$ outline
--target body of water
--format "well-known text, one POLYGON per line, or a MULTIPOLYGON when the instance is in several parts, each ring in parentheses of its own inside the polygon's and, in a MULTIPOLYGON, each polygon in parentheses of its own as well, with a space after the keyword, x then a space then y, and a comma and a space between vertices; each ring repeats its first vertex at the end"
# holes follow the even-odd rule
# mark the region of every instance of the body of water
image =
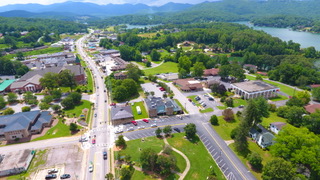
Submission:
POLYGON ((275 37, 277 37, 284 41, 288 41, 291 40, 301 45, 301 48, 306 48, 311 46, 315 47, 319 52, 320 50, 320 34, 318 34, 306 32, 293 31, 289 29, 285 28, 281 28, 265 27, 254 26, 248 22, 235 22, 237 23, 246 25, 256 30, 261 30, 275 37))

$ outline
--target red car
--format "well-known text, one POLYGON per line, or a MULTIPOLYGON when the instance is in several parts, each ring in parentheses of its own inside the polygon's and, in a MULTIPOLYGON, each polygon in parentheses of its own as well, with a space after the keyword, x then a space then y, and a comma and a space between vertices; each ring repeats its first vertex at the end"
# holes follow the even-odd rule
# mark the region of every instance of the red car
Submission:
POLYGON ((166 90, 162 87, 158 88, 161 90, 159 91, 164 91, 166 90))
POLYGON ((96 142, 96 140, 94 139, 92 139, 92 144, 95 144, 96 142))
POLYGON ((131 121, 132 124, 136 126, 138 125, 136 121, 131 121))
POLYGON ((149 120, 145 119, 141 120, 145 122, 145 123, 149 123, 149 120))
POLYGON ((117 104, 115 103, 111 103, 110 106, 115 106, 117 104))
POLYGON ((191 102, 192 102, 192 99, 189 98, 188 100, 191 102))

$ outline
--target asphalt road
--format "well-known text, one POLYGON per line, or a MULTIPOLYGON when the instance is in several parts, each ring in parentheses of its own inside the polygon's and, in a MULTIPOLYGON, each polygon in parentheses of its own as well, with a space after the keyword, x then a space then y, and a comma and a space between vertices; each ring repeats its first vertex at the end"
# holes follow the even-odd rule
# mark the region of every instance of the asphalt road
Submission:
POLYGON ((150 124, 155 124, 159 127, 163 127, 167 125, 171 125, 173 127, 178 127, 183 133, 183 128, 186 124, 191 123, 195 123, 197 127, 197 133, 203 143, 207 149, 209 153, 214 159, 227 179, 234 180, 254 180, 255 178, 250 172, 242 163, 233 152, 227 145, 223 139, 216 133, 208 122, 210 116, 202 114, 197 114, 193 115, 184 116, 181 120, 178 116, 171 116, 167 118, 153 119, 148 123, 140 121, 138 123, 138 127, 131 124, 124 125, 124 134, 125 138, 129 140, 138 139, 146 137, 155 136, 155 132, 156 128, 152 128, 150 124), (135 130, 127 131, 131 126, 135 130), (144 129, 139 129, 137 128, 145 125, 144 129))

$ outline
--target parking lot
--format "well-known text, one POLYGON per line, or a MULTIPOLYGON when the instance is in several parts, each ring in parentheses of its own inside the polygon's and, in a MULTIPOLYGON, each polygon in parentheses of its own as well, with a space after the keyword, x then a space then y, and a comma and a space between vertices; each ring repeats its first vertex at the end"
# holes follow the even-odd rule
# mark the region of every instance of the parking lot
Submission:
POLYGON ((161 86, 157 87, 158 84, 154 83, 144 83, 146 84, 141 84, 142 88, 143 88, 144 92, 149 92, 149 93, 153 91, 156 94, 153 96, 158 97, 163 97, 163 95, 165 91, 162 91, 159 89, 160 87, 161 86))
MULTIPOLYGON (((48 173, 48 170, 53 168, 58 170, 58 172, 54 174, 56 174, 58 180, 62 174, 70 174, 72 180, 80 179, 81 171, 81 165, 83 156, 83 152, 79 147, 78 145, 67 145, 56 147, 48 149, 47 149, 45 154, 43 155, 45 162, 37 167, 37 171, 29 176, 33 179, 31 180, 36 180, 45 179, 45 177, 48 173)), ((36 156, 34 160, 38 160, 36 158, 36 156)))

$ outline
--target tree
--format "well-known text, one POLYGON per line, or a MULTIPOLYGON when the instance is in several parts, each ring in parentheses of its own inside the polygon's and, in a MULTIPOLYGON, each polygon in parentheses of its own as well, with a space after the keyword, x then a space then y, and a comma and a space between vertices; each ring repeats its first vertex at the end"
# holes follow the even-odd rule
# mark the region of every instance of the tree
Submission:
POLYGON ((229 122, 234 120, 234 114, 232 110, 233 109, 226 108, 228 109, 225 109, 222 113, 224 120, 229 122))
POLYGON ((8 103, 11 104, 16 102, 18 98, 17 94, 10 92, 12 93, 8 93, 7 98, 8 103))
POLYGON ((138 92, 138 86, 136 82, 132 79, 124 79, 126 80, 122 80, 122 86, 124 86, 125 87, 127 92, 129 96, 133 96, 137 94, 138 92))
POLYGON ((260 80, 263 81, 263 79, 261 75, 259 74, 257 75, 256 76, 256 80, 260 80))
POLYGON ((32 105, 36 105, 38 103, 36 95, 35 97, 32 92, 28 91, 24 94, 24 101, 28 104, 32 105))
POLYGON ((253 169, 257 170, 261 170, 263 165, 262 164, 262 157, 256 152, 254 152, 250 154, 249 153, 248 158, 249 162, 251 165, 253 169))
POLYGON ((212 115, 210 119, 210 123, 213 125, 219 125, 218 122, 218 117, 216 115, 212 115))
POLYGON ((247 136, 249 132, 248 133, 248 128, 247 123, 242 121, 236 129, 235 132, 235 147, 238 152, 241 152, 246 153, 248 151, 248 147, 247 136))
POLYGON ((158 156, 156 152, 153 149, 149 148, 145 148, 147 149, 143 149, 140 156, 140 161, 142 169, 147 170, 154 171, 157 165, 156 163, 157 163, 158 156))
POLYGON ((303 120, 303 125, 309 129, 309 131, 314 132, 316 134, 320 134, 320 111, 317 111, 309 115, 306 115, 301 118, 303 118, 302 122, 303 120))
POLYGON ((71 91, 77 84, 75 78, 74 72, 73 74, 70 70, 66 69, 64 70, 62 70, 58 75, 57 81, 58 81, 59 86, 64 87, 70 87, 71 91))
POLYGON ((30 106, 25 106, 21 108, 22 112, 27 112, 31 110, 30 106))
POLYGON ((312 88, 312 91, 311 89, 313 99, 317 101, 320 101, 320 87, 315 87, 317 88, 312 88))
POLYGON ((161 128, 157 128, 155 132, 155 133, 157 137, 161 137, 162 129, 161 128))
POLYGON ((74 123, 70 123, 69 130, 72 132, 76 132, 78 130, 78 126, 74 123))
POLYGON ((48 104, 52 102, 53 101, 53 97, 49 95, 48 95, 44 97, 41 101, 48 104))
POLYGON ((6 104, 5 100, 3 96, 0 96, 0 109, 3 109, 6 105, 6 104))
POLYGON ((233 100, 232 98, 227 98, 225 101, 225 102, 228 108, 229 107, 234 107, 233 100))
POLYGON ((51 91, 50 92, 50 93, 53 99, 56 100, 60 99, 62 96, 62 92, 59 90, 53 90, 51 91))
POLYGON ((304 104, 304 100, 301 99, 296 96, 293 96, 293 97, 289 99, 286 103, 287 106, 295 106, 302 107, 306 104, 304 104))
POLYGON ((178 61, 179 62, 178 66, 179 70, 180 73, 180 69, 184 69, 188 75, 189 72, 190 74, 190 69, 192 65, 192 63, 190 59, 186 56, 181 56, 183 57, 180 57, 178 61))
POLYGON ((141 75, 142 77, 143 73, 139 68, 137 68, 139 67, 133 64, 128 64, 126 68, 127 72, 127 75, 129 79, 132 79, 137 82, 139 81, 141 75))
POLYGON ((120 179, 123 180, 130 180, 132 175, 134 171, 134 168, 130 165, 126 165, 122 167, 120 171, 120 176, 121 174, 120 179))
POLYGON ((116 146, 119 147, 125 148, 126 146, 126 140, 125 142, 124 137, 125 136, 122 135, 118 136, 118 138, 115 142, 116 146))
POLYGON ((196 77, 201 77, 203 75, 205 68, 204 64, 201 62, 196 62, 193 66, 193 76, 196 77))
POLYGON ((288 122, 294 126, 299 127, 303 124, 303 115, 307 113, 306 112, 304 108, 302 107, 294 106, 290 106, 286 109, 284 117, 288 119, 288 122))
POLYGON ((108 180, 114 180, 114 175, 111 173, 109 173, 105 175, 105 178, 108 180))
POLYGON ((227 91, 224 85, 222 84, 221 83, 218 87, 217 92, 219 94, 222 96, 224 96, 225 95, 227 91))
POLYGON ((294 179, 296 170, 292 164, 290 162, 280 158, 278 158, 268 162, 267 163, 263 169, 262 176, 263 179, 266 180, 281 180, 294 179))
POLYGON ((74 108, 75 105, 72 98, 68 96, 69 97, 67 97, 61 101, 61 106, 65 109, 70 109, 74 108))
POLYGON ((168 125, 169 126, 165 126, 163 129, 163 133, 167 136, 171 136, 170 135, 172 132, 172 127, 168 125))
POLYGON ((15 112, 12 108, 8 108, 3 111, 3 115, 10 115, 15 113, 15 112))
POLYGON ((165 176, 170 174, 171 173, 171 169, 176 166, 176 158, 175 160, 174 156, 169 156, 159 155, 157 159, 157 165, 159 169, 160 174, 165 176))
POLYGON ((57 104, 54 105, 53 104, 51 108, 56 112, 60 111, 61 110, 61 106, 57 104))
POLYGON ((150 54, 150 56, 153 62, 154 61, 159 61, 161 56, 161 54, 155 49, 153 49, 150 54))
POLYGON ((56 87, 58 87, 59 83, 58 85, 58 74, 56 73, 49 72, 45 74, 44 75, 42 78, 40 78, 39 82, 40 80, 40 85, 43 87, 50 89, 50 90, 56 87))
POLYGON ((80 93, 76 92, 73 92, 69 94, 68 97, 71 97, 74 103, 75 104, 79 104, 81 102, 82 96, 80 93))
POLYGON ((188 123, 190 124, 187 124, 184 128, 186 136, 188 139, 192 139, 196 134, 197 130, 196 129, 196 125, 192 123, 188 123))
POLYGON ((50 107, 50 105, 44 102, 41 102, 39 105, 40 110, 48 110, 50 107))
POLYGON ((118 101, 123 101, 129 98, 130 97, 126 87, 125 87, 122 85, 118 86, 113 89, 112 95, 113 99, 117 100, 118 101))
POLYGON ((247 106, 245 107, 244 114, 244 120, 247 124, 247 127, 250 127, 254 125, 262 122, 262 118, 264 117, 268 117, 269 116, 269 112, 268 109, 269 109, 267 101, 262 97, 258 97, 260 98, 250 99, 248 102, 247 106))
POLYGON ((304 104, 305 105, 309 103, 311 99, 311 96, 309 92, 307 91, 298 91, 296 97, 297 95, 297 98, 301 99, 304 104))

